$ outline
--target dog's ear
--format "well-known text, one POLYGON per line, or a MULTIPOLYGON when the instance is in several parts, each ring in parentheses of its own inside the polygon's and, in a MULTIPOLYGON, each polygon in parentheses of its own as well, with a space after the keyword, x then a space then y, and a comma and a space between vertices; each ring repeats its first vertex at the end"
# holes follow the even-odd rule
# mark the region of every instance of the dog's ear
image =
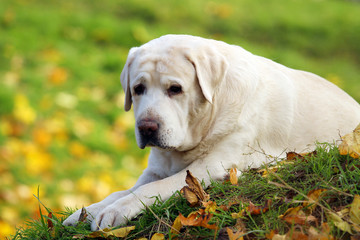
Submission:
POLYGON ((134 59, 136 54, 135 53, 138 48, 136 47, 132 48, 131 48, 128 55, 127 60, 123 69, 120 76, 121 84, 125 93, 125 101, 124 105, 125 111, 129 111, 131 109, 132 99, 130 87, 129 84, 130 86, 129 70, 132 63, 134 59))
POLYGON ((195 69, 197 78, 203 94, 208 102, 212 103, 214 94, 219 84, 225 77, 229 65, 224 55, 223 55, 214 47, 210 45, 200 46, 195 47, 186 53, 186 56, 193 65, 195 69))

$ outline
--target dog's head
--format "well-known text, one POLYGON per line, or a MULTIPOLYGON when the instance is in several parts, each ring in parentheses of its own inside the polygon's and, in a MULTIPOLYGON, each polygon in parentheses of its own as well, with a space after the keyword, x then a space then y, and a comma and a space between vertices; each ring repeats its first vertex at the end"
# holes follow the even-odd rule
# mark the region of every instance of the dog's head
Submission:
POLYGON ((132 48, 129 53, 127 61, 121 74, 121 81, 125 94, 125 110, 129 111, 133 103, 136 122, 136 137, 139 148, 143 148, 147 146, 165 149, 188 150, 196 146, 203 136, 202 128, 207 124, 201 120, 208 119, 211 112, 204 112, 204 109, 209 109, 214 100, 214 94, 226 74, 228 64, 224 56, 206 40, 201 38, 183 35, 167 35, 151 41, 137 48, 132 48))

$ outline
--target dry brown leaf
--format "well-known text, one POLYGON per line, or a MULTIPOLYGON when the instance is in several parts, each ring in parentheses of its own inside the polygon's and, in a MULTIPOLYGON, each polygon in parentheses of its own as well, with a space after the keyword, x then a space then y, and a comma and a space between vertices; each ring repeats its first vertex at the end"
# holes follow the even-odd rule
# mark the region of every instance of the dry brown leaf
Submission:
POLYGON ((360 124, 359 124, 352 133, 350 133, 342 137, 342 142, 339 146, 338 148, 341 155, 349 155, 354 158, 359 158, 360 156, 360 124))
POLYGON ((237 185, 238 183, 237 170, 236 168, 232 168, 230 171, 230 181, 232 185, 237 185))
POLYGON ((305 207, 309 207, 306 209, 308 209, 312 212, 316 207, 317 206, 316 204, 321 200, 321 196, 322 198, 324 192, 328 190, 324 189, 315 189, 317 190, 312 190, 307 194, 308 200, 306 201, 304 201, 303 206, 305 207), (310 205, 312 206, 309 206, 310 205))
POLYGON ((88 214, 87 213, 86 209, 84 207, 81 209, 81 213, 79 217, 78 222, 86 222, 88 214))
POLYGON ((265 178, 269 176, 274 173, 276 173, 279 167, 277 166, 272 166, 274 167, 269 167, 265 169, 261 169, 257 171, 257 172, 261 174, 261 176, 265 178))
POLYGON ((49 212, 48 215, 47 223, 48 227, 50 230, 54 227, 53 223, 51 219, 52 219, 52 212, 49 212))
POLYGON ((296 224, 303 225, 311 223, 309 222, 314 222, 317 220, 314 216, 310 215, 306 215, 302 209, 304 208, 301 206, 300 206, 293 208, 289 208, 284 214, 279 216, 279 218, 291 224, 296 224))
POLYGON ((194 207, 200 204, 200 201, 196 194, 187 186, 184 186, 181 190, 180 192, 182 193, 188 202, 191 207, 194 207))
POLYGON ((187 175, 185 180, 188 185, 181 189, 181 193, 183 193, 186 199, 187 199, 191 206, 195 206, 199 204, 201 203, 199 202, 204 202, 208 201, 210 197, 203 189, 199 181, 193 176, 189 170, 187 170, 187 175))
POLYGON ((159 233, 155 233, 151 238, 151 240, 164 240, 165 238, 164 234, 159 233))
POLYGON ((266 233, 265 236, 267 239, 273 239, 273 238, 277 233, 278 235, 278 231, 276 230, 271 230, 270 233, 266 233))
POLYGON ((227 227, 226 229, 229 239, 230 240, 241 240, 245 239, 243 237, 244 233, 240 231, 238 231, 234 233, 232 229, 231 231, 231 229, 227 227))
POLYGON ((207 223, 211 220, 211 219, 213 215, 212 213, 205 213, 205 210, 203 209, 199 209, 198 211, 190 213, 188 216, 189 217, 184 217, 180 212, 179 216, 178 216, 183 226, 199 226, 204 227, 210 229, 217 229, 217 226, 214 224, 211 225, 207 223))

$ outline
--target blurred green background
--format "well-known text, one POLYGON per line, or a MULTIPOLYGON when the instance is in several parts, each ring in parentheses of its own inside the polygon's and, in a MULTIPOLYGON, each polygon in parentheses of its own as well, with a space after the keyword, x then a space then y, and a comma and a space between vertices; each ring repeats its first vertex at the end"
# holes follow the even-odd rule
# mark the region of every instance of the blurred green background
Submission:
POLYGON ((41 201, 52 210, 64 210, 64 206, 79 208, 102 199, 111 192, 131 187, 145 167, 148 150, 142 151, 138 149, 133 134, 133 112, 125 113, 123 109, 123 96, 119 77, 130 47, 140 45, 152 39, 168 33, 182 33, 217 39, 241 46, 250 51, 291 67, 312 72, 331 80, 360 102, 360 1, 330 0, 235 0, 223 1, 185 0, 181 1, 171 0, 103 0, 99 1, 79 0, 6 0, 0 2, 0 238, 14 232, 14 226, 23 224, 26 218, 38 217, 38 202, 33 196, 39 186, 41 201))

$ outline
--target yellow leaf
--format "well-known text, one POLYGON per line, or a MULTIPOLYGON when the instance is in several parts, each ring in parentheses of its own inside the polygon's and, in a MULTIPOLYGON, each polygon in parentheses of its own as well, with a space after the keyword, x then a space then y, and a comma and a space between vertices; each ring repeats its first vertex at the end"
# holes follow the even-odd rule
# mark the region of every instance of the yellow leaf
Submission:
POLYGON ((352 222, 356 224, 360 225, 360 195, 355 195, 354 199, 351 205, 350 206, 350 210, 349 215, 352 222))
POLYGON ((216 202, 210 201, 206 202, 202 202, 202 203, 205 208, 205 212, 208 213, 212 213, 216 211, 217 207, 217 206, 216 202))
POLYGON ((86 236, 86 237, 93 238, 104 237, 106 238, 110 236, 121 237, 123 238, 127 236, 131 231, 135 229, 135 226, 128 226, 130 227, 125 227, 113 230, 107 228, 97 231, 93 232, 86 236))
POLYGON ((312 190, 307 194, 308 200, 309 201, 304 201, 303 206, 305 207, 309 206, 308 209, 310 209, 312 212, 316 207, 317 206, 316 204, 320 201, 322 196, 323 196, 323 192, 328 191, 325 189, 315 189, 317 190, 312 190), (313 204, 310 206, 308 205, 313 204))
POLYGON ((232 185, 237 185, 238 183, 237 170, 236 168, 232 168, 230 171, 230 181, 232 185))
POLYGON ((360 156, 360 124, 359 124, 352 133, 350 133, 342 137, 342 142, 339 146, 339 151, 341 155, 347 155, 347 154, 354 158, 359 158, 360 156))
POLYGON ((178 215, 175 220, 170 231, 170 233, 175 234, 179 234, 181 229, 183 225, 182 226, 181 221, 178 215))
POLYGON ((351 234, 353 233, 351 227, 349 223, 345 221, 336 213, 328 211, 327 214, 327 216, 328 220, 332 222, 336 227, 345 232, 347 232, 351 234))
POLYGON ((164 240, 165 239, 164 234, 159 233, 155 233, 151 238, 151 240, 164 240))
POLYGON ((22 94, 17 94, 15 97, 15 103, 14 110, 13 114, 16 119, 26 124, 30 124, 34 122, 36 118, 36 113, 30 105, 28 100, 26 96, 22 94))

